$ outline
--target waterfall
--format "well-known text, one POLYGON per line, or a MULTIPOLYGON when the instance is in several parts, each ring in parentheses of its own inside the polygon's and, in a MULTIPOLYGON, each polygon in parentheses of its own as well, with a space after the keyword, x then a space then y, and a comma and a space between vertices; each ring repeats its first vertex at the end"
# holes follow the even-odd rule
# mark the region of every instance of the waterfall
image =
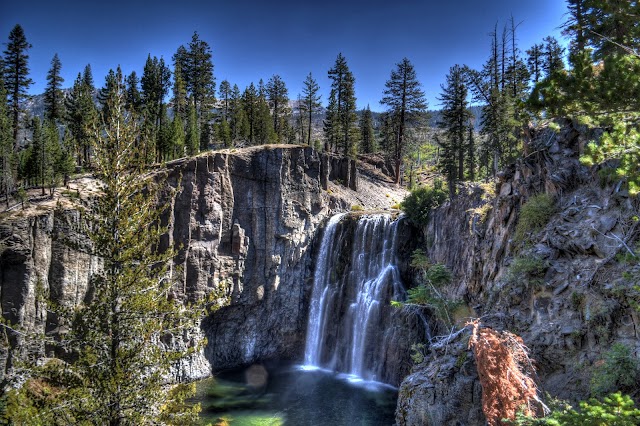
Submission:
POLYGON ((392 320, 398 310, 390 306, 391 300, 403 300, 406 295, 396 263, 396 250, 398 221, 394 221, 389 214, 364 215, 354 219, 341 214, 331 217, 324 232, 315 268, 305 352, 305 364, 356 376, 365 380, 384 381, 384 371, 388 364, 397 361, 391 359, 396 352, 390 347, 398 343, 394 338, 395 328, 392 320))

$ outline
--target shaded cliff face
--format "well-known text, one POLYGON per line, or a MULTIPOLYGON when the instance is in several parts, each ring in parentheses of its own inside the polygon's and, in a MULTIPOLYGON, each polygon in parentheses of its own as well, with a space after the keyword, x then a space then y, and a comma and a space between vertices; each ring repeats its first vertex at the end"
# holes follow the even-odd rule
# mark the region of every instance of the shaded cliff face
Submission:
MULTIPOLYGON (((309 148, 288 146, 266 147, 208 153, 195 158, 176 160, 158 173, 174 191, 165 191, 165 202, 168 207, 162 219, 169 231, 161 238, 161 247, 173 246, 177 250, 175 296, 185 300, 198 300, 216 289, 224 289, 232 302, 203 321, 202 330, 208 341, 204 354, 185 363, 175 374, 180 378, 194 378, 208 375, 211 370, 238 366, 259 360, 300 358, 303 354, 307 311, 306 300, 311 289, 310 273, 313 243, 320 225, 334 211, 347 210, 356 204, 365 208, 387 207, 396 202, 393 188, 372 190, 377 183, 358 178, 354 164, 319 154, 309 148), (360 189, 357 193, 331 181, 334 179, 360 189)), ((0 223, 0 298, 5 319, 31 330, 55 331, 55 317, 48 317, 41 297, 48 292, 50 299, 67 307, 80 303, 90 290, 90 279, 100 267, 100 261, 89 254, 90 243, 83 234, 81 213, 71 207, 68 199, 61 198, 23 211, 5 213, 0 223)), ((7 353, 0 353, 0 360, 5 366, 7 353)), ((188 341, 191 336, 182 336, 175 339, 188 341)))
MULTIPOLYGON (((455 279, 446 291, 449 296, 463 299, 469 307, 470 315, 481 318, 485 324, 497 329, 507 329, 521 336, 531 351, 531 357, 536 363, 540 388, 555 397, 573 401, 588 398, 591 372, 614 342, 624 343, 638 356, 640 352, 640 314, 633 308, 637 295, 633 290, 634 282, 624 277, 635 266, 616 261, 616 254, 626 251, 622 242, 629 244, 638 239, 638 201, 629 197, 617 182, 602 184, 596 172, 581 165, 578 161, 582 146, 594 136, 568 122, 559 134, 543 129, 528 141, 532 154, 508 171, 489 194, 478 187, 437 209, 423 232, 427 251, 432 261, 445 263, 454 273, 455 279), (532 196, 542 192, 553 195, 555 207, 547 223, 540 230, 532 230, 523 243, 515 242, 514 233, 523 206, 532 196), (537 265, 528 270, 523 265, 537 265)), ((448 344, 432 350, 423 364, 416 366, 400 387, 396 419, 399 425, 483 425, 485 421, 481 413, 481 391, 472 354, 466 346, 467 332, 448 344)))

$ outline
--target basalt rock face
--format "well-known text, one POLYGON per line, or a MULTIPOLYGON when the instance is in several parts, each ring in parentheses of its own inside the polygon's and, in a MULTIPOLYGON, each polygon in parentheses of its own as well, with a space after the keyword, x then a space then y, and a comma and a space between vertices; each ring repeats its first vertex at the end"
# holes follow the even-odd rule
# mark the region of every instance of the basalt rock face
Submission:
MULTIPOLYGON (((638 267, 635 262, 617 261, 638 238, 638 201, 627 194, 616 181, 601 181, 596 171, 579 164, 579 157, 586 142, 598 135, 567 121, 558 134, 547 129, 533 132, 526 145, 530 154, 502 175, 496 185, 488 188, 470 187, 455 199, 436 210, 423 231, 424 247, 432 261, 444 263, 451 269, 455 278, 445 292, 450 297, 463 300, 468 307, 465 316, 480 317, 485 325, 518 334, 531 351, 530 356, 537 368, 539 388, 553 396, 574 401, 589 398, 592 373, 615 342, 628 346, 637 359, 640 353, 640 315, 636 309, 638 294, 632 289, 637 285, 638 267), (532 195, 546 193, 554 197, 554 206, 545 225, 537 229, 526 230, 523 241, 519 241, 513 236, 523 208, 532 195)), ((432 349, 400 386, 396 420, 399 425, 485 425, 481 412, 481 389, 472 352, 466 346, 469 334, 463 331, 453 339, 432 349)))
MULTIPOLYGON (((174 161, 158 173, 174 191, 165 191, 164 201, 168 207, 162 219, 169 231, 161 239, 161 248, 174 247, 177 252, 174 273, 180 274, 174 296, 186 300, 197 300, 216 290, 226 292, 231 302, 203 321, 202 330, 209 340, 203 355, 185 364, 175 375, 179 378, 194 378, 209 374, 211 370, 237 366, 271 358, 288 359, 302 356, 307 309, 305 298, 310 290, 311 251, 318 228, 333 210, 348 209, 353 201, 323 190, 323 186, 335 186, 332 180, 355 184, 356 172, 349 167, 334 168, 335 159, 328 160, 310 148, 277 146, 209 153, 193 158, 174 161)), ((101 268, 101 261, 89 254, 90 243, 82 231, 82 218, 78 210, 41 207, 5 216, 0 225, 0 296, 4 318, 27 329, 56 331, 55 318, 47 315, 41 295, 48 293, 56 303, 72 307, 84 300, 90 290, 91 277, 101 268)), ((3 368, 8 361, 6 352, 0 354, 3 368)))

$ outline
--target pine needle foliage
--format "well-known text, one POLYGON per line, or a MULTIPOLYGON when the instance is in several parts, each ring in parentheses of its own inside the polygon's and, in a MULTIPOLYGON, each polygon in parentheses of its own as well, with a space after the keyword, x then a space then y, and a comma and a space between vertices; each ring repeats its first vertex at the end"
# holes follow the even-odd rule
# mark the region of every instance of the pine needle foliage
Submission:
MULTIPOLYGON (((200 349, 202 344, 184 342, 182 337, 197 329, 199 320, 204 314, 203 305, 187 305, 173 296, 170 262, 174 254, 171 249, 160 253, 156 250, 160 236, 167 230, 159 225, 163 208, 158 208, 159 184, 143 174, 141 157, 136 144, 139 134, 135 121, 125 113, 125 93, 123 81, 119 81, 107 95, 106 101, 111 112, 109 121, 94 132, 95 175, 101 182, 101 194, 87 203, 84 210, 89 224, 86 231, 93 245, 93 254, 103 261, 103 269, 93 277, 85 303, 73 308, 56 309, 63 327, 67 329, 58 348, 71 356, 46 367, 55 370, 55 380, 40 369, 34 370, 34 377, 13 398, 23 402, 34 399, 33 388, 38 381, 52 389, 46 398, 35 396, 38 407, 28 424, 106 424, 110 425, 185 424, 196 421, 199 406, 188 406, 183 402, 193 389, 187 386, 169 387, 171 367, 200 349)), ((18 417, 25 412, 18 410, 12 413, 18 417)))
POLYGON ((498 426, 503 424, 503 419, 514 420, 518 412, 532 417, 535 413, 538 400, 537 393, 537 387, 532 377, 534 370, 528 355, 528 350, 520 337, 507 331, 500 332, 490 328, 480 326, 480 322, 477 320, 467 325, 472 325, 472 334, 468 345, 473 350, 482 389, 482 402, 483 412, 489 426, 498 426))

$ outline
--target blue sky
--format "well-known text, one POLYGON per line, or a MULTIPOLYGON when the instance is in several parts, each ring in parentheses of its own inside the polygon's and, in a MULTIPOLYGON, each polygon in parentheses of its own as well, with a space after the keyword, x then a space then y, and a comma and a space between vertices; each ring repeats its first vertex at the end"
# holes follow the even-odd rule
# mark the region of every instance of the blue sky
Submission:
POLYGON ((558 28, 565 19, 566 6, 564 0, 507 0, 485 1, 459 0, 376 0, 366 1, 344 0, 305 1, 261 0, 184 0, 180 2, 161 0, 151 2, 114 0, 108 2, 80 1, 38 1, 4 1, 0 7, 0 39, 4 44, 12 27, 19 22, 33 47, 29 52, 33 95, 44 90, 51 59, 56 51, 61 59, 65 87, 71 86, 75 77, 87 63, 91 64, 96 85, 101 86, 108 70, 120 64, 126 75, 134 70, 140 75, 147 55, 163 56, 168 63, 180 44, 188 44, 194 31, 212 47, 216 83, 226 79, 243 89, 250 83, 278 74, 285 80, 292 100, 301 90, 302 82, 310 71, 317 79, 326 102, 329 83, 327 73, 339 52, 343 53, 356 79, 356 93, 359 108, 370 105, 372 110, 382 110, 379 101, 392 68, 405 56, 413 63, 428 99, 430 108, 437 108, 437 97, 450 67, 456 64, 466 64, 474 68, 480 68, 489 54, 490 34, 497 22, 500 29, 513 17, 519 25, 517 34, 519 46, 523 51, 549 34, 560 38, 558 28))

